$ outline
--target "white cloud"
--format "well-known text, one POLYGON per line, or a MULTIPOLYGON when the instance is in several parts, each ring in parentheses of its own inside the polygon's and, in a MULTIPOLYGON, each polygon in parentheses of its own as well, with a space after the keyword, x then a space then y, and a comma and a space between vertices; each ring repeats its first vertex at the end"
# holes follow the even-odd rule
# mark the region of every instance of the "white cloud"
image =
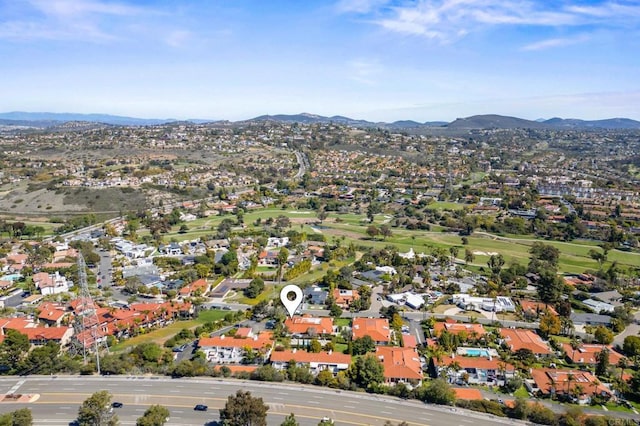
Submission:
POLYGON ((193 34, 189 31, 185 30, 174 30, 167 35, 165 39, 167 44, 172 47, 179 47, 183 46, 188 43, 191 39, 193 34))
POLYGON ((29 0, 29 3, 34 7, 47 15, 63 18, 81 15, 96 14, 130 16, 142 13, 144 9, 139 7, 131 6, 126 4, 91 0, 29 0))
POLYGON ((470 32, 489 27, 509 25, 513 26, 564 27, 576 27, 586 25, 620 26, 639 25, 640 7, 637 3, 603 2, 589 6, 584 6, 562 2, 550 2, 539 0, 421 0, 400 2, 399 5, 371 8, 374 2, 361 0, 366 5, 358 7, 360 1, 352 0, 352 10, 371 17, 371 21, 390 31, 429 38, 443 42, 455 41, 470 32))
POLYGON ((381 65, 376 61, 372 61, 361 59, 351 60, 347 65, 348 71, 348 78, 361 83, 369 85, 375 85, 377 82, 377 78, 382 71, 381 65))
POLYGON ((340 0, 336 5, 336 9, 341 13, 368 13, 388 3, 390 0, 340 0))
POLYGON ((580 35, 580 36, 568 38, 555 38, 543 40, 529 44, 523 47, 522 50, 527 51, 536 51, 559 47, 563 47, 576 44, 582 43, 591 39, 588 35, 580 35))
POLYGON ((121 19, 137 17, 142 14, 156 13, 153 10, 117 2, 109 2, 98 0, 25 0, 14 4, 21 12, 18 19, 0 22, 0 38, 18 40, 35 40, 39 39, 54 40, 78 40, 94 42, 102 42, 114 40, 122 37, 122 33, 115 30, 121 19))

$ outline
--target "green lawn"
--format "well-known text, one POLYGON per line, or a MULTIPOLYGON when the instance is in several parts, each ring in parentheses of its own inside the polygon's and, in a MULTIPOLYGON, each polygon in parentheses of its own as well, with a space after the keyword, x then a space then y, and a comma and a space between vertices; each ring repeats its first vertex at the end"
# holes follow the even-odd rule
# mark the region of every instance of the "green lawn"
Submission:
POLYGON ((182 321, 177 321, 164 328, 145 333, 126 340, 115 345, 110 348, 110 352, 119 352, 143 343, 155 342, 161 345, 167 340, 172 337, 183 329, 187 329, 194 328, 207 322, 214 322, 222 319, 231 311, 217 310, 204 310, 199 313, 198 319, 182 321))
MULTIPOLYGON (((559 242, 518 235, 500 236, 477 232, 467 237, 468 244, 463 246, 461 237, 457 234, 438 232, 439 227, 434 225, 431 231, 413 231, 397 228, 392 228, 393 235, 385 240, 380 238, 372 239, 365 232, 369 225, 364 214, 339 214, 331 211, 328 218, 319 228, 312 229, 310 225, 305 223, 292 225, 292 229, 299 230, 313 236, 319 232, 329 241, 336 238, 344 238, 344 244, 354 243, 358 245, 381 248, 389 244, 396 245, 401 252, 405 252, 412 248, 417 253, 428 253, 432 248, 439 247, 446 249, 456 245, 459 249, 459 258, 463 257, 465 248, 477 253, 472 265, 476 267, 486 266, 491 253, 501 253, 508 264, 514 261, 525 265, 529 260, 529 250, 534 241, 555 246, 560 250, 559 270, 566 273, 581 273, 587 270, 596 270, 599 266, 587 253, 592 249, 600 250, 594 241, 559 242)), ((235 215, 223 215, 198 219, 188 223, 190 230, 183 234, 177 233, 177 227, 165 236, 166 240, 174 239, 179 241, 209 235, 225 217, 235 221, 235 215)), ((315 212, 307 210, 269 208, 249 211, 244 216, 244 222, 247 229, 254 228, 253 224, 259 217, 263 221, 270 217, 274 219, 281 215, 291 218, 301 218, 309 222, 317 222, 315 212)), ((615 261, 622 267, 640 265, 640 253, 610 250, 605 268, 615 261)), ((291 282, 298 284, 304 284, 318 279, 325 271, 315 270, 291 282)), ((449 202, 434 202, 429 207, 453 210, 465 208, 465 204, 449 202)), ((374 217, 374 224, 390 223, 388 215, 379 214, 374 217)))
POLYGON ((347 318, 338 318, 334 319, 334 325, 338 327, 347 327, 351 325, 351 319, 347 318))
POLYGON ((166 327, 133 337, 117 344, 110 348, 110 352, 119 352, 140 344, 154 342, 162 345, 164 342, 183 329, 193 328, 201 324, 201 322, 197 320, 190 320, 186 321, 178 321, 173 323, 166 327))
POLYGON ((523 386, 520 387, 520 388, 516 390, 513 394, 516 398, 520 398, 527 399, 529 398, 529 394, 525 387, 523 386))

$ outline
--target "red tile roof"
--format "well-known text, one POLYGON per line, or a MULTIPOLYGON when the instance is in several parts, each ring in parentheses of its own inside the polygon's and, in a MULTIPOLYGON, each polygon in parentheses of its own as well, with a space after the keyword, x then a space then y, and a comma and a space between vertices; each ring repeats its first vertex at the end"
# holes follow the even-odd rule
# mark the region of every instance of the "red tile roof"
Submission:
POLYGON ((568 390, 574 393, 578 391, 578 385, 581 387, 583 395, 593 395, 594 393, 601 394, 611 395, 611 391, 606 386, 602 385, 598 379, 589 372, 574 370, 538 369, 531 370, 531 376, 542 393, 547 394, 551 393, 551 389, 554 388, 556 393, 566 393, 568 390))
POLYGON ((504 339, 507 346, 514 352, 522 348, 530 349, 535 355, 546 355, 551 354, 551 350, 546 342, 542 338, 532 331, 527 329, 519 329, 501 328, 500 333, 504 339))
POLYGON ((463 323, 451 322, 436 322, 434 325, 434 330, 435 334, 439 336, 445 330, 450 333, 457 335, 464 332, 469 338, 474 332, 478 337, 483 336, 487 333, 486 332, 482 324, 463 323))
POLYGON ((368 335, 376 342, 390 342, 390 332, 389 321, 385 318, 359 318, 361 317, 353 319, 352 331, 353 339, 359 338, 368 335))
POLYGON ((596 356, 605 348, 609 351, 609 364, 615 365, 624 357, 613 349, 612 345, 606 346, 598 344, 581 344, 579 348, 574 351, 569 343, 563 343, 562 348, 566 354, 574 363, 595 365, 597 362, 596 356))
POLYGON ((351 364, 351 356, 349 355, 338 352, 328 352, 324 351, 317 353, 308 352, 300 350, 296 351, 288 350, 283 351, 276 351, 272 352, 270 358, 271 362, 286 362, 293 360, 299 363, 311 363, 313 362, 325 364, 351 364))
POLYGON ((376 356, 381 360, 384 367, 384 375, 385 379, 421 380, 423 376, 420 360, 417 351, 413 348, 405 348, 386 346, 376 346, 376 356))
POLYGON ((333 318, 329 317, 311 317, 309 314, 301 317, 287 318, 284 324, 291 334, 309 334, 324 335, 333 333, 333 318))
POLYGON ((273 337, 271 332, 264 332, 251 338, 246 338, 226 336, 225 335, 206 338, 200 338, 198 342, 198 347, 214 347, 237 348, 245 348, 247 347, 256 350, 272 347, 274 342, 273 337))

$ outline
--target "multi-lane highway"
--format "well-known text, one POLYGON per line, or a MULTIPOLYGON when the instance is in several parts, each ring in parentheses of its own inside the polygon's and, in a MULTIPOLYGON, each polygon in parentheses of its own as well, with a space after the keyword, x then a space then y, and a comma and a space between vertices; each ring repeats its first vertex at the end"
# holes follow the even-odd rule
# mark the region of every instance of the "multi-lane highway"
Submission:
POLYGON ((336 425, 383 425, 387 420, 397 423, 404 421, 411 425, 448 426, 489 426, 497 423, 512 424, 516 422, 458 409, 428 405, 412 400, 405 401, 390 397, 293 384, 279 384, 204 378, 186 379, 173 379, 165 377, 133 376, 106 377, 88 376, 32 376, 28 377, 0 377, 0 393, 37 394, 38 399, 30 403, 0 403, 0 412, 6 412, 25 407, 31 408, 36 425, 66 426, 76 418, 79 406, 92 393, 101 390, 107 390, 113 394, 113 401, 123 402, 123 407, 114 409, 122 425, 133 425, 151 404, 160 404, 171 410, 169 425, 202 425, 219 420, 218 409, 224 406, 228 396, 240 389, 250 391, 253 396, 261 397, 269 406, 268 425, 279 425, 287 414, 294 413, 301 425, 315 426, 325 416, 332 418, 336 425), (206 412, 196 411, 192 408, 197 404, 206 404, 210 409, 206 412))

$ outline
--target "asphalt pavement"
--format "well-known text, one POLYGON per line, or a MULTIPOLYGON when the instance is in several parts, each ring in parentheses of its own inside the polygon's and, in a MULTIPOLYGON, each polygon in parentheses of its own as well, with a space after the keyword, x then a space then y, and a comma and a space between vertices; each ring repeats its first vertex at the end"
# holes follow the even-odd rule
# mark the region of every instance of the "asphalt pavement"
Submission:
POLYGON ((288 414, 293 413, 302 426, 315 426, 324 417, 331 417, 337 425, 383 425, 387 420, 396 423, 406 421, 409 425, 446 426, 491 426, 497 423, 516 424, 513 420, 499 418, 456 408, 429 405, 413 400, 403 400, 391 397, 294 384, 282 384, 208 378, 178 379, 150 376, 111 376, 107 377, 91 376, 32 376, 28 377, 0 377, 0 392, 39 395, 33 403, 10 403, 0 404, 0 413, 27 407, 32 410, 35 425, 67 425, 76 418, 79 406, 93 393, 100 390, 108 390, 113 396, 113 401, 121 402, 123 406, 114 410, 123 425, 133 425, 150 405, 159 404, 168 408, 171 414, 168 425, 202 425, 219 420, 219 409, 223 407, 228 397, 240 389, 250 391, 253 396, 262 398, 269 407, 268 424, 280 424, 288 414), (194 411, 195 404, 208 405, 208 412, 194 411))

